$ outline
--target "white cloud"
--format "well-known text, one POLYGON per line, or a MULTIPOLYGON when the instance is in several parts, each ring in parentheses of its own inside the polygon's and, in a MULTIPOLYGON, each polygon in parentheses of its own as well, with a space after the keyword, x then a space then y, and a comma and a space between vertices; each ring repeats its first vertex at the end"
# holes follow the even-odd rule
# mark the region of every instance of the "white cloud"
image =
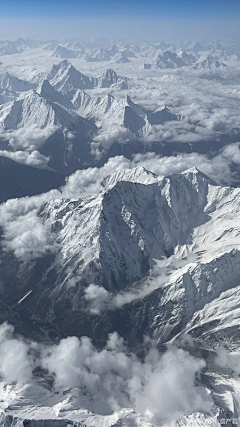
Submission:
POLYGON ((90 312, 93 314, 97 314, 101 312, 106 306, 110 299, 110 295, 111 295, 106 289, 100 286, 94 284, 90 284, 85 290, 85 299, 92 302, 91 309, 90 307, 90 312))
POLYGON ((69 198, 73 198, 84 197, 90 194, 95 194, 101 190, 101 183, 103 179, 112 174, 123 169, 131 167, 131 162, 123 156, 117 156, 112 158, 111 158, 105 163, 103 167, 99 168, 96 167, 92 168, 91 167, 84 170, 78 170, 67 179, 66 184, 62 189, 63 196, 69 198))
POLYGON ((206 389, 195 385, 195 375, 205 367, 205 362, 192 356, 187 352, 176 347, 169 347, 165 354, 161 356, 150 339, 147 344, 151 347, 143 361, 125 348, 124 340, 115 332, 109 335, 106 346, 98 351, 87 337, 70 337, 63 339, 56 345, 46 346, 32 342, 25 342, 22 337, 14 337, 14 328, 10 325, 5 323, 0 326, 0 355, 1 359, 0 374, 5 382, 16 381, 21 384, 35 383, 31 373, 37 366, 45 369, 53 376, 55 389, 61 391, 70 388, 75 388, 84 393, 86 407, 103 415, 124 408, 132 408, 137 412, 145 416, 146 421, 154 421, 158 423, 171 422, 183 414, 188 415, 194 412, 205 412, 210 410, 212 406, 212 400, 206 389))
POLYGON ((159 175, 168 175, 172 173, 180 173, 192 167, 196 167, 218 183, 230 185, 236 181, 235 173, 231 172, 231 163, 240 164, 240 143, 234 143, 225 147, 217 154, 211 158, 203 154, 193 153, 187 154, 183 153, 176 156, 163 157, 154 153, 138 154, 134 156, 132 160, 127 159, 123 156, 118 156, 111 158, 100 168, 88 168, 84 170, 79 170, 70 176, 67 180, 66 184, 62 189, 64 197, 72 198, 76 198, 98 193, 102 189, 101 182, 108 176, 124 169, 130 169, 142 165, 148 170, 159 175))
POLYGON ((13 337, 14 328, 10 325, 5 322, 0 327, 0 358, 1 362, 0 367, 0 373, 6 382, 10 382, 17 381, 18 383, 22 383, 29 382, 32 377, 32 372, 34 365, 33 361, 29 353, 29 345, 22 340, 24 339, 17 339, 13 337))
POLYGON ((41 257, 45 252, 53 250, 49 237, 50 233, 50 225, 43 224, 37 214, 36 210, 34 210, 23 216, 20 216, 11 222, 5 227, 3 248, 6 250, 10 250, 13 251, 16 257, 26 261, 30 258, 35 257, 33 258, 41 257))
MULTIPOLYGON (((50 125, 43 129, 35 126, 31 126, 12 130, 8 130, 0 129, 0 137, 8 141, 9 150, 0 150, 0 155, 11 159, 21 164, 29 165, 35 167, 47 169, 47 165, 49 158, 41 154, 38 150, 46 141, 58 128, 56 125, 50 125)), ((71 138, 71 132, 69 132, 71 138)))
POLYGON ((239 152, 240 143, 234 143, 236 144, 231 144, 222 149, 218 154, 211 158, 208 158, 207 155, 195 153, 187 154, 180 154, 176 156, 162 157, 153 153, 141 154, 135 155, 133 160, 135 164, 142 165, 147 169, 159 175, 168 175, 172 173, 180 173, 185 170, 192 167, 196 167, 217 182, 229 185, 235 181, 235 174, 232 172, 230 167, 232 162, 238 164, 240 160, 240 150, 239 152))
POLYGON ((172 421, 182 414, 189 414, 196 411, 210 411, 212 404, 210 396, 203 387, 196 387, 194 383, 196 373, 205 367, 205 362, 192 356, 183 350, 172 347, 161 357, 156 348, 152 347, 142 363, 134 354, 126 354, 123 339, 114 333, 109 335, 109 339, 105 348, 97 352, 88 338, 83 337, 79 340, 75 337, 64 339, 57 345, 49 348, 44 351, 42 362, 42 366, 55 376, 56 386, 61 388, 74 387, 80 387, 91 395, 92 407, 96 406, 103 412, 116 411, 123 407, 132 407, 139 413, 144 414, 149 420, 162 423, 172 421))
POLYGON ((131 140, 135 136, 129 130, 125 128, 120 126, 116 128, 116 124, 111 122, 110 123, 106 122, 108 123, 104 123, 104 125, 103 129, 98 135, 94 137, 94 141, 101 144, 102 147, 107 150, 111 147, 114 142, 118 142, 120 144, 125 144, 131 140))
POLYGON ((2 245, 5 251, 9 251, 10 250, 14 252, 15 256, 24 261, 29 261, 29 259, 42 256, 45 252, 55 250, 55 245, 51 243, 51 239, 50 224, 43 222, 38 215, 38 208, 51 199, 60 197, 60 194, 58 190, 53 190, 49 192, 38 196, 20 198, 22 199, 11 199, 0 205, 0 224, 3 228, 3 237, 4 239, 2 245))
POLYGON ((34 126, 24 127, 17 129, 9 130, 5 130, 1 129, 0 133, 0 137, 5 139, 9 141, 9 146, 15 151, 25 149, 30 152, 33 151, 38 150, 53 133, 57 131, 58 127, 55 125, 50 125, 42 129, 38 127, 34 126))
POLYGON ((195 376, 198 371, 205 367, 205 361, 196 359, 187 352, 181 349, 170 347, 166 353, 160 358, 156 349, 151 349, 146 358, 142 367, 143 371, 143 377, 140 382, 144 385, 139 389, 138 376, 134 375, 130 381, 130 393, 135 403, 135 407, 138 412, 142 412, 149 413, 150 418, 157 422, 170 422, 180 416, 182 413, 189 414, 196 411, 205 412, 211 410, 212 402, 210 397, 205 389, 194 385, 195 376))
POLYGON ((224 347, 220 346, 217 350, 217 356, 215 359, 215 363, 220 366, 224 368, 227 368, 233 371, 239 375, 240 375, 240 352, 238 351, 229 353, 224 347))
POLYGON ((35 150, 31 152, 27 151, 15 151, 15 152, 4 150, 0 150, 0 156, 3 156, 9 158, 18 163, 34 167, 46 169, 49 158, 39 153, 39 151, 35 150))

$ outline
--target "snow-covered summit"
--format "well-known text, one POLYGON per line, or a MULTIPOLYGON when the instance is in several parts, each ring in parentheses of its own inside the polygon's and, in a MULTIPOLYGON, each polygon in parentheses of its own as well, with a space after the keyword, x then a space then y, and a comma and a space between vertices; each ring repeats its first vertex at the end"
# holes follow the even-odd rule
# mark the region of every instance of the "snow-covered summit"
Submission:
MULTIPOLYGON (((47 91, 51 91, 49 83, 43 83, 41 91, 41 95, 34 90, 27 92, 16 100, 0 106, 0 125, 6 129, 14 129, 33 126, 42 129, 46 128, 53 125, 66 127, 77 126, 80 122, 85 122, 79 115, 72 111, 70 111, 52 101, 51 100, 52 93, 45 97, 47 91)), ((55 97, 55 92, 53 94, 55 97)))
MULTIPOLYGON (((197 378, 200 384, 211 388, 215 416, 219 407, 233 412, 230 399, 226 400, 227 392, 239 389, 228 378, 230 370, 224 375, 225 389, 222 384, 219 398, 219 380, 224 381, 213 360, 213 350, 219 340, 228 346, 235 345, 231 336, 239 344, 239 294, 240 230, 238 225, 240 188, 220 187, 196 168, 165 176, 158 176, 140 166, 135 168, 122 170, 105 179, 98 194, 78 199, 58 198, 43 203, 36 212, 36 227, 41 226, 41 235, 46 241, 46 249, 42 246, 33 263, 34 253, 21 264, 13 244, 19 243, 16 236, 11 243, 11 233, 3 233, 2 237, 5 241, 4 262, 0 264, 2 295, 2 304, 11 308, 10 319, 27 334, 51 334, 55 337, 69 334, 90 336, 101 346, 106 340, 110 331, 117 330, 134 349, 143 345, 143 337, 147 334, 161 344, 168 345, 169 341, 180 346, 187 342, 196 355, 206 358, 207 369, 202 377, 197 378)), ((37 417, 40 426, 40 415, 46 420, 56 420, 53 424, 57 426, 59 418, 45 402, 41 407, 41 411, 31 406, 18 407, 10 405, 3 417, 10 413, 9 424, 12 415, 37 417)), ((0 209, 3 231, 9 230, 2 218, 15 212, 17 204, 8 204, 0 209)), ((22 204, 21 224, 28 223, 31 200, 27 199, 26 209, 22 204)), ((68 419, 76 419, 80 412, 66 412, 68 419)), ((94 418, 102 426, 103 420, 96 411, 94 418)), ((52 402, 59 402, 59 394, 52 394, 52 402)), ((89 412, 85 412, 88 425, 93 418, 89 412)), ((46 394, 43 389, 37 398, 41 400, 46 394)), ((203 413, 196 418, 200 427, 203 413)), ((21 235, 22 227, 13 229, 21 235)), ((87 401, 81 399, 81 406, 87 401)), ((69 409, 72 398, 67 403, 69 409)))
POLYGON ((186 64, 183 59, 175 53, 173 53, 169 51, 165 51, 157 56, 154 61, 151 68, 154 69, 164 69, 179 68, 185 66, 186 64))
POLYGON ((81 89, 84 90, 93 88, 97 84, 97 80, 93 78, 87 76, 78 71, 73 67, 71 63, 66 60, 64 60, 57 65, 53 65, 52 69, 50 73, 47 78, 52 86, 56 89, 60 91, 65 92, 73 91, 77 89, 81 89))
POLYGON ((102 49, 104 48, 99 48, 97 51, 92 54, 85 54, 84 59, 88 62, 96 62, 109 61, 111 58, 111 52, 107 50, 102 49))
POLYGON ((121 52, 117 53, 117 54, 113 56, 112 61, 114 63, 129 63, 130 61, 128 57, 122 52, 121 52))
POLYGON ((73 104, 71 102, 68 98, 68 97, 63 95, 62 92, 55 90, 50 84, 48 80, 44 80, 39 86, 36 90, 40 95, 41 96, 46 99, 51 100, 52 102, 60 104, 70 110, 74 108, 73 104))
POLYGON ((103 125, 109 121, 110 119, 114 126, 128 129, 133 133, 137 135, 145 135, 154 131, 153 125, 163 124, 167 121, 175 120, 180 120, 181 116, 171 112, 168 107, 165 107, 160 110, 154 111, 144 109, 144 107, 134 103, 131 99, 129 95, 121 99, 116 98, 109 94, 101 98, 99 97, 95 98, 88 95, 82 91, 77 91, 71 101, 76 108, 79 114, 84 117, 98 119, 103 125))
POLYGON ((84 75, 73 67, 71 63, 65 60, 56 65, 54 65, 50 73, 47 78, 52 86, 59 91, 61 91, 64 93, 75 90, 79 89, 83 90, 92 89, 95 87, 106 88, 110 87, 121 90, 124 89, 129 89, 135 87, 137 87, 131 79, 124 77, 119 76, 114 70, 110 69, 103 73, 103 75, 98 78, 95 78, 84 75))
MULTIPOLYGON (((199 223, 209 221, 204 211, 207 202, 208 189, 209 183, 207 178, 197 171, 192 170, 185 174, 174 174, 168 177, 159 177, 147 171, 140 166, 132 170, 125 170, 106 179, 101 193, 93 197, 72 201, 64 199, 54 200, 46 204, 41 210, 40 216, 46 224, 50 223, 54 234, 49 238, 57 240, 61 255, 61 275, 71 277, 73 270, 77 271, 79 284, 86 280, 104 287, 109 290, 115 291, 144 276, 154 264, 154 259, 161 259, 172 254, 177 246, 185 243, 195 228, 199 223)), ((81 307, 81 301, 76 294, 74 306, 81 307)), ((52 284, 52 288, 60 289, 58 279, 52 284)), ((68 292, 65 288, 65 298, 68 292)))
POLYGON ((2 89, 6 89, 13 92, 21 92, 28 91, 33 88, 33 85, 27 81, 22 80, 6 72, 5 74, 1 74, 0 77, 0 88, 2 89))
POLYGON ((55 50, 52 55, 53 57, 60 58, 76 58, 76 52, 72 50, 70 50, 62 46, 58 45, 57 46, 55 50))
POLYGON ((192 69, 197 70, 213 70, 211 71, 219 70, 223 70, 227 68, 227 65, 221 61, 217 58, 209 54, 210 55, 204 56, 206 57, 201 58, 193 65, 192 69))
POLYGON ((122 54, 128 58, 136 58, 136 56, 129 47, 127 47, 122 50, 121 51, 122 54))
POLYGON ((118 181, 125 181, 138 183, 148 185, 159 181, 159 176, 153 173, 148 171, 142 166, 138 166, 132 169, 126 169, 119 171, 112 175, 104 179, 103 183, 102 181, 102 186, 109 189, 115 186, 118 181))
POLYGON ((47 45, 43 47, 43 50, 51 51, 52 49, 53 51, 57 48, 58 44, 58 41, 53 40, 51 41, 49 42, 51 43, 45 44, 47 45))
POLYGON ((108 88, 110 87, 118 89, 129 89, 137 86, 128 78, 119 76, 113 69, 108 69, 102 76, 98 78, 98 83, 99 87, 104 88, 108 88))

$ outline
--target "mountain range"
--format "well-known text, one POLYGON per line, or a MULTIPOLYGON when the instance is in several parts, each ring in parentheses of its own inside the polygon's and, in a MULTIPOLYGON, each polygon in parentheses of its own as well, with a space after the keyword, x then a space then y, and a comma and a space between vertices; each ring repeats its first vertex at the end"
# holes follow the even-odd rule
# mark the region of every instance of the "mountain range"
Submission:
POLYGON ((185 66, 186 66, 186 62, 184 62, 183 58, 179 56, 175 53, 173 53, 169 51, 166 51, 161 54, 158 55, 155 59, 152 65, 153 70, 154 69, 162 69, 175 68, 179 68, 185 66))
POLYGON ((7 427, 169 427, 236 426, 240 415, 239 363, 240 359, 240 297, 239 265, 240 257, 240 229, 238 224, 240 192, 238 93, 240 48, 238 42, 176 41, 134 42, 121 40, 70 38, 63 40, 0 40, 0 396, 0 426, 7 427))
MULTIPOLYGON (((131 349, 141 349, 144 345, 144 336, 154 339, 161 351, 169 344, 180 345, 189 341, 188 351, 195 357, 204 357, 207 366, 203 374, 198 379, 198 383, 210 390, 214 408, 232 416, 237 407, 238 397, 234 383, 229 383, 229 375, 213 363, 213 350, 220 342, 227 348, 237 348, 239 344, 239 234, 237 222, 239 207, 239 188, 219 186, 195 168, 167 176, 158 176, 141 167, 121 171, 108 177, 102 182, 101 191, 95 195, 79 199, 65 199, 59 192, 39 199, 19 199, 20 212, 11 200, 1 206, 2 247, 0 268, 1 274, 1 318, 10 322, 17 332, 31 339, 50 343, 70 335, 90 337, 98 348, 104 348, 110 332, 117 331, 131 349), (34 221, 35 229, 25 231, 29 220, 34 221), (21 228, 11 228, 12 221, 17 223, 21 218, 21 228), (220 386, 218 381, 225 376, 225 383, 220 386), (41 237, 41 243, 39 247, 34 241, 41 237)), ((41 416, 55 420, 52 424, 58 426, 59 416, 52 413, 52 398, 42 406, 42 415, 37 415, 31 400, 47 394, 46 379, 43 375, 41 389, 34 389, 34 397, 28 400, 24 409, 20 403, 21 390, 16 389, 16 408, 6 406, 2 414, 3 420, 14 426, 11 414, 18 414, 15 422, 25 416, 37 419, 41 427, 41 416)), ((64 407, 65 418, 74 421, 76 416, 81 417, 80 412, 70 412, 64 407)), ((123 426, 128 426, 125 409, 121 414, 123 426)), ((68 389, 70 402, 75 402, 74 392, 68 389)), ((91 410, 81 419, 92 420, 91 410)), ((186 418, 186 425, 192 425, 191 416, 186 418)), ((100 414, 96 416, 101 427, 103 420, 100 414)), ((207 415, 214 423, 214 412, 207 415)), ((89 404, 83 399, 81 405, 89 404)))
MULTIPOLYGON (((3 75, 0 79, 3 100, 0 106, 0 126, 3 132, 7 133, 7 138, 2 138, 1 147, 5 154, 19 150, 30 152, 37 149, 42 156, 50 159, 47 165, 61 173, 69 173, 93 160, 91 145, 92 138, 101 133, 101 128, 107 128, 109 119, 119 131, 126 130, 130 131, 129 138, 133 139, 156 132, 154 126, 170 121, 180 120, 181 116, 171 112, 168 107, 154 111, 148 110, 134 103, 128 95, 119 99, 109 94, 103 97, 96 97, 88 95, 85 90, 96 88, 103 88, 119 90, 133 89, 138 87, 130 79, 118 76, 114 70, 109 69, 99 78, 88 77, 75 69, 66 59, 54 66, 51 71, 38 87, 8 74, 3 75), (33 144, 31 132, 36 133, 36 140, 33 144), (25 132, 25 137, 21 136, 20 132, 25 132), (16 136, 11 132, 16 131, 16 136)), ((116 151, 123 149, 115 144, 116 151)), ((116 134, 116 144, 118 139, 116 134)))
MULTIPOLYGON (((230 296, 238 286, 239 274, 238 270, 239 252, 236 248, 239 231, 236 225, 239 189, 220 187, 196 169, 191 169, 181 174, 173 174, 167 177, 159 177, 140 167, 110 176, 102 183, 102 191, 97 195, 78 200, 54 199, 41 206, 36 213, 47 234, 46 248, 27 250, 23 259, 10 240, 3 240, 2 244, 7 248, 2 254, 4 261, 1 265, 2 289, 2 302, 29 322, 52 328, 56 333, 81 335, 85 329, 96 340, 106 339, 113 326, 126 339, 136 343, 147 333, 153 336, 163 343, 178 336, 181 331, 189 331, 202 343, 203 338, 198 336, 198 328, 212 315, 209 307, 216 305, 223 292, 230 296), (99 301, 85 301, 84 293, 90 284, 106 291, 106 300, 102 302, 104 310, 93 316, 87 312, 99 301), (96 321, 98 317, 98 329, 94 331, 92 322, 96 321), (116 321, 126 315, 124 326, 116 321), (139 309, 142 314, 136 322, 136 313, 139 309), (36 283, 32 287, 33 276, 36 283), (151 315, 146 308, 151 308, 151 315)), ((229 328, 226 316, 218 333, 224 337, 224 328, 229 328)), ((206 332, 213 339, 214 323, 206 332)), ((5 208, 3 204, 2 215, 5 208)))

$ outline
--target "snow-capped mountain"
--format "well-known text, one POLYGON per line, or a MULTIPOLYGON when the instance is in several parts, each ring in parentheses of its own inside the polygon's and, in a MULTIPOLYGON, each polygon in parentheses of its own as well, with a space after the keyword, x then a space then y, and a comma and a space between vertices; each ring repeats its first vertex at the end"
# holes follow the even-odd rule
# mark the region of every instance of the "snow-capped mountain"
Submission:
POLYGON ((126 63, 130 62, 129 58, 122 52, 120 52, 113 56, 113 57, 111 62, 116 63, 126 63))
POLYGON ((14 46, 15 45, 10 44, 6 44, 8 45, 1 46, 0 49, 0 55, 4 56, 5 55, 11 55, 16 54, 21 52, 22 51, 14 46))
POLYGON ((37 48, 43 44, 45 43, 39 40, 26 40, 19 37, 18 39, 13 41, 7 40, 0 42, 0 55, 9 55, 20 54, 30 49, 32 49, 37 48))
MULTIPOLYGON (((203 322, 203 316, 211 316, 211 304, 219 305, 218 299, 222 292, 227 292, 226 297, 232 298, 234 288, 238 286, 240 253, 237 248, 239 243, 239 231, 236 225, 239 205, 239 188, 218 187, 203 174, 195 169, 165 177, 159 177, 141 168, 123 171, 106 179, 103 184, 101 193, 95 196, 77 200, 55 199, 42 206, 38 213, 38 218, 47 231, 47 239, 54 252, 38 253, 35 264, 28 264, 31 274, 26 276, 21 273, 21 266, 11 252, 5 254, 1 269, 1 277, 5 278, 10 260, 16 280, 11 283, 11 276, 2 281, 4 293, 2 298, 5 304, 14 304, 29 292, 29 296, 18 306, 19 314, 28 313, 29 318, 42 322, 50 322, 53 326, 59 318, 73 317, 88 304, 84 298, 85 287, 92 284, 108 291, 105 308, 109 307, 109 322, 113 321, 111 311, 117 301, 114 295, 124 291, 121 306, 132 325, 123 332, 126 339, 137 340, 140 333, 151 333, 163 343, 177 336, 182 331, 196 329, 199 321, 203 322), (47 295, 49 303, 43 313, 41 307, 47 295), (38 272, 38 280, 33 288, 31 278, 38 272), (137 287, 128 288, 135 283, 139 283, 137 287), (64 314, 58 311, 64 306, 64 314), (140 317, 136 323, 137 311, 140 317), (43 265, 41 258, 46 260, 43 265), (74 283, 74 288, 68 284, 74 283)), ((103 336, 108 332, 100 315, 99 320, 103 336)), ((90 319, 80 320, 86 326, 90 319)), ((116 316, 121 315, 116 305, 116 316)), ((227 324, 227 318, 223 318, 223 325, 227 324)), ((89 330, 93 337, 95 332, 89 330)))
POLYGON ((83 58, 88 62, 97 62, 110 61, 114 63, 126 63, 131 61, 127 58, 134 58, 136 57, 134 53, 128 48, 120 50, 117 46, 112 46, 111 48, 105 49, 104 50, 101 46, 99 49, 93 51, 90 49, 86 52, 84 53, 83 58))
POLYGON ((22 80, 8 73, 6 73, 0 75, 0 88, 6 90, 13 92, 21 92, 28 91, 34 87, 34 85, 33 85, 27 81, 22 80))
POLYGON ((92 98, 84 92, 79 90, 74 95, 71 101, 81 116, 89 119, 92 118, 98 119, 103 126, 108 122, 110 117, 116 128, 117 127, 123 127, 130 130, 133 134, 140 135, 147 134, 155 131, 154 130, 153 126, 165 123, 165 122, 173 120, 180 120, 182 116, 171 113, 167 107, 157 111, 153 111, 147 110, 133 102, 129 96, 128 96, 123 99, 117 99, 110 95, 103 97, 92 98))
POLYGON ((73 104, 77 111, 80 116, 87 118, 92 118, 100 120, 104 120, 105 116, 109 111, 114 103, 115 99, 112 95, 107 95, 104 97, 90 97, 85 91, 77 90, 74 94, 73 98, 71 99, 71 103, 73 104))
POLYGON ((54 168, 62 173, 66 170, 74 171, 80 163, 81 158, 83 163, 86 159, 90 150, 89 144, 93 135, 97 129, 93 123, 85 119, 75 112, 70 100, 61 98, 62 94, 54 90, 46 80, 38 89, 39 93, 34 90, 23 93, 20 97, 13 101, 0 105, 0 126, 4 132, 10 131, 8 138, 9 143, 5 143, 5 154, 21 150, 23 155, 29 155, 37 149, 45 158, 45 163, 48 159, 48 166, 54 168), (10 140, 12 130, 18 131, 12 140, 10 140), (83 158, 83 151, 85 154, 83 158))
MULTIPOLYGON (((198 385, 207 387, 215 407, 213 412, 187 415, 185 425, 203 425, 207 416, 216 427, 219 408, 230 416, 234 416, 240 397, 236 382, 231 379, 230 371, 219 370, 214 361, 213 348, 220 342, 229 347, 239 345, 239 286, 240 236, 238 224, 239 206, 239 188, 221 187, 195 168, 165 177, 155 175, 141 167, 123 170, 105 179, 102 184, 102 191, 94 196, 77 199, 52 198, 36 209, 34 200, 23 202, 21 209, 21 229, 10 229, 11 217, 15 213, 13 202, 0 206, 1 225, 4 233, 2 239, 1 287, 2 303, 5 308, 5 318, 13 323, 17 331, 32 339, 44 339, 72 334, 79 336, 86 335, 92 338, 101 346, 106 342, 110 331, 117 331, 134 348, 141 348, 144 334, 154 338, 161 347, 170 342, 179 345, 189 343, 188 351, 195 356, 205 358, 208 368, 198 378, 198 385), (30 219, 31 211, 44 243, 41 247, 30 245, 22 254, 17 243, 30 219)), ((111 417, 102 418, 96 407, 93 419, 92 409, 87 412, 80 408, 90 408, 89 395, 82 390, 68 390, 70 400, 60 403, 63 396, 59 393, 48 395, 43 373, 41 387, 32 382, 31 393, 26 395, 27 386, 21 389, 16 385, 1 391, 3 400, 9 402, 14 394, 15 406, 5 404, 1 420, 11 426, 20 419, 31 419, 41 427, 43 418, 58 426, 59 414, 55 410, 61 406, 62 426, 75 421, 102 426, 103 421, 115 426, 120 418, 122 425, 129 426, 129 418, 134 424, 140 415, 132 412, 132 419, 123 409, 121 413, 114 413, 114 425, 111 417)), ((147 426, 146 419, 142 418, 141 425, 147 426)), ((119 357, 115 349, 114 357, 119 357)))
POLYGON ((137 86, 131 79, 124 77, 119 76, 114 70, 110 69, 108 69, 102 76, 98 78, 98 86, 102 88, 109 88, 109 87, 117 89, 122 90, 130 89, 137 86))
POLYGON ((125 48, 122 50, 121 51, 122 54, 128 58, 136 58, 136 56, 128 47, 126 48, 125 48))
POLYGON ((107 50, 105 50, 101 48, 99 48, 96 52, 91 55, 89 52, 89 54, 85 54, 84 59, 88 62, 97 62, 108 61, 110 60, 112 55, 110 54, 112 53, 107 50))
POLYGON ((136 104, 127 96, 125 100, 115 101, 114 106, 110 111, 109 114, 113 114, 112 111, 113 109, 115 116, 115 121, 127 128, 132 132, 137 134, 143 132, 151 132, 152 128, 152 125, 161 124, 167 121, 172 120, 179 120, 181 117, 171 113, 169 109, 166 107, 161 110, 155 112, 146 110, 142 107, 136 104))
POLYGON ((85 90, 86 89, 91 89, 97 85, 97 79, 89 77, 76 70, 71 64, 71 63, 66 60, 64 60, 57 65, 53 65, 52 69, 50 73, 47 78, 52 86, 59 91, 62 91, 63 93, 79 89, 85 90))
POLYGON ((226 69, 227 67, 228 66, 217 58, 210 55, 210 54, 203 58, 200 58, 193 66, 192 68, 195 70, 217 70, 226 69))
POLYGON ((186 64, 182 58, 175 53, 173 53, 167 50, 161 54, 158 55, 155 59, 152 65, 153 70, 154 69, 160 69, 177 68, 185 66, 186 64))
POLYGON ((19 79, 16 77, 8 73, 3 73, 5 74, 0 74, 0 104, 3 104, 16 100, 19 95, 19 93, 28 91, 36 87, 36 85, 24 80, 19 79))
POLYGON ((157 46, 152 45, 148 44, 144 44, 140 46, 135 46, 130 49, 137 55, 135 56, 150 57, 155 57, 157 54, 162 52, 162 49, 157 46))
POLYGON ((196 62, 197 60, 196 56, 192 54, 188 53, 184 51, 178 56, 180 56, 187 65, 190 65, 196 62))
POLYGON ((191 45, 190 50, 194 51, 193 52, 197 53, 201 52, 206 50, 205 49, 203 45, 202 45, 198 42, 196 43, 192 46, 191 45))
POLYGON ((98 78, 89 77, 76 70, 71 63, 65 60, 56 65, 54 65, 50 73, 47 77, 47 79, 54 88, 59 91, 66 94, 68 92, 75 91, 79 89, 83 90, 92 89, 95 87, 119 89, 120 90, 130 89, 137 86, 131 79, 124 77, 119 76, 114 70, 110 69, 103 73, 103 75, 98 78))
POLYGON ((22 95, 15 101, 6 104, 0 107, 0 126, 2 126, 6 129, 15 129, 23 127, 35 126, 41 129, 51 125, 62 126, 67 128, 77 124, 81 119, 76 113, 68 111, 61 106, 50 101, 48 97, 42 96, 47 85, 43 84, 42 95, 38 94, 35 90, 27 92, 26 94, 22 95))
POLYGON ((77 53, 75 51, 71 50, 68 49, 62 46, 58 45, 57 46, 52 56, 58 58, 75 58, 77 57, 77 53))
POLYGON ((53 40, 45 46, 44 45, 43 50, 51 51, 51 50, 55 51, 55 50, 58 46, 59 45, 58 41, 55 41, 53 40))
POLYGON ((69 97, 65 95, 61 92, 54 89, 50 84, 48 80, 44 80, 39 86, 36 90, 42 97, 55 103, 61 104, 61 105, 70 110, 74 108, 74 107, 70 100, 69 101, 69 97))

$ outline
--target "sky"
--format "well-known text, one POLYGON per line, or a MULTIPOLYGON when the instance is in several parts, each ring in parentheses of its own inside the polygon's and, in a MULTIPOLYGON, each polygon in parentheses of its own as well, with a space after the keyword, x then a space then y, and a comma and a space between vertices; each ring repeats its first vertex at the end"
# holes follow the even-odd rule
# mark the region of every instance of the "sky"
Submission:
POLYGON ((14 38, 17 34, 24 37, 66 37, 70 36, 117 37, 141 37, 145 38, 166 37, 209 37, 217 39, 226 38, 238 38, 240 32, 239 28, 240 14, 240 0, 234 0, 121 0, 115 1, 109 0, 9 0, 1 0, 0 33, 0 38, 14 38))

